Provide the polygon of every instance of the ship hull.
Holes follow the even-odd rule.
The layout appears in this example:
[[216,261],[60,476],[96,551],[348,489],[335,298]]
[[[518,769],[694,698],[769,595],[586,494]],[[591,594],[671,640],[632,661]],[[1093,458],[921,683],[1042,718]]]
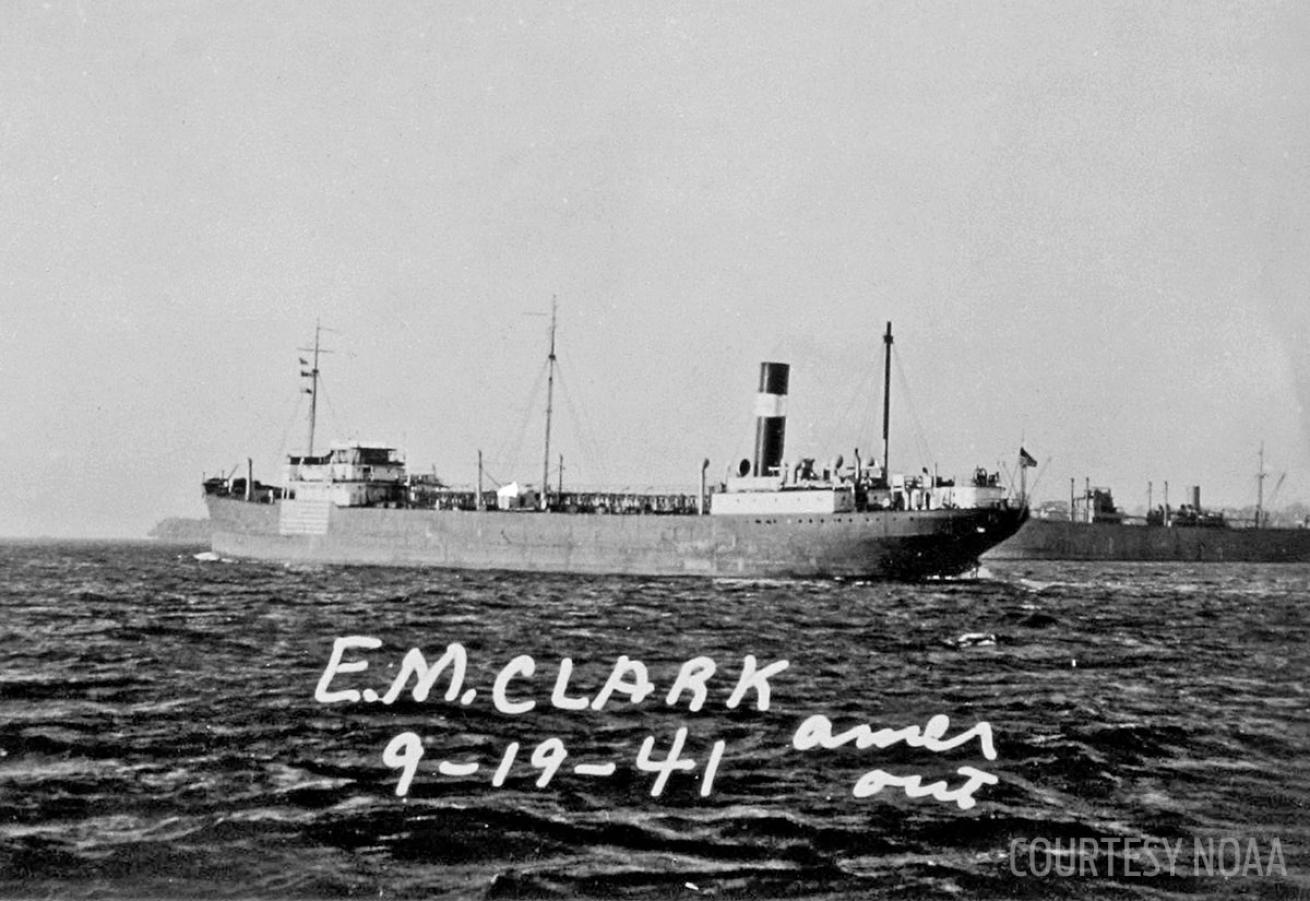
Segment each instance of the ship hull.
[[358,565],[382,565],[577,573],[754,578],[804,578],[913,579],[959,574],[975,566],[981,554],[1019,529],[1027,511],[1013,509],[886,511],[832,515],[776,516],[620,515],[309,506],[293,500],[263,504],[212,496],[206,498],[213,526],[212,549],[222,556],[272,561]]
[[1073,523],[1066,521],[1030,519],[1016,534],[987,553],[984,560],[1050,559],[1055,560],[1191,561],[1228,562],[1310,562],[1310,529],[1261,529],[1174,527],[1109,523]]

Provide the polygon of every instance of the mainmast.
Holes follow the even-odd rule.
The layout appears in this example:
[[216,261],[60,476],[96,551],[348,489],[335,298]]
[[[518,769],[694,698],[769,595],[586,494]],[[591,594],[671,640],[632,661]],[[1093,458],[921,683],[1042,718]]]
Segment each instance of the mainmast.
[[553,380],[556,361],[555,344],[557,300],[553,295],[552,303],[549,356],[548,357],[548,384],[545,429],[545,443],[543,459],[543,473],[541,493],[541,507],[543,511],[549,509],[547,499],[549,483],[548,479],[550,452],[550,436],[553,401]]
[[882,477],[884,484],[890,485],[888,464],[889,448],[889,420],[890,398],[891,358],[893,340],[892,333],[892,325],[888,321],[884,338],[885,349],[883,417],[882,434],[883,442]]

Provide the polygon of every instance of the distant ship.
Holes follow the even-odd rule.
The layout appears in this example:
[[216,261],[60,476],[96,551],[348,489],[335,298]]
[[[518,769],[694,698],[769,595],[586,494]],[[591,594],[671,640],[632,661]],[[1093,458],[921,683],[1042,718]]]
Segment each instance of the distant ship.
[[[1110,489],[1087,486],[1080,496],[1072,497],[1067,510],[1039,510],[1014,536],[985,554],[988,560],[1044,559],[1051,560],[1169,561],[1280,563],[1310,562],[1310,528],[1269,527],[1264,524],[1263,497],[1257,503],[1255,520],[1249,524],[1233,524],[1221,512],[1206,510],[1201,504],[1200,487],[1192,486],[1188,503],[1175,508],[1166,504],[1150,509],[1146,517],[1127,517],[1115,504]],[[1260,479],[1265,474],[1262,461]]]
[[358,442],[334,443],[326,454],[313,454],[313,419],[318,378],[318,335],[310,378],[310,453],[289,458],[283,486],[257,483],[248,463],[244,477],[216,477],[204,481],[204,495],[212,524],[212,549],[221,556],[274,561],[577,573],[750,578],[826,578],[914,580],[960,574],[977,566],[980,555],[1016,532],[1027,517],[1026,505],[1010,499],[997,474],[978,469],[966,485],[928,475],[894,476],[886,470],[892,328],[886,327],[882,463],[866,466],[857,451],[849,464],[840,457],[823,466],[810,459],[783,463],[789,365],[773,362],[761,363],[754,454],[718,485],[706,484],[707,460],[700,465],[697,487],[679,495],[550,490],[547,478],[555,347],[553,318],[547,402],[545,466],[540,487],[510,484],[495,491],[450,488],[434,476],[410,473],[393,446]]

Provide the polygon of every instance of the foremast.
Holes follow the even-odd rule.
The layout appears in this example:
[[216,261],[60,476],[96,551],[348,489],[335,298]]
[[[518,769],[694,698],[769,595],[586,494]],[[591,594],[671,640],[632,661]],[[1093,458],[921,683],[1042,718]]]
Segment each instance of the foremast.
[[[306,455],[312,457],[314,453],[318,385],[320,373],[319,364],[319,358],[322,351],[320,340],[322,328],[321,322],[316,320],[314,343],[312,348],[297,348],[304,352],[312,352],[312,365],[308,371],[302,369],[300,373],[301,377],[309,379],[309,387],[301,389],[311,397],[308,423],[308,434]],[[311,365],[303,358],[299,358],[302,366]]]

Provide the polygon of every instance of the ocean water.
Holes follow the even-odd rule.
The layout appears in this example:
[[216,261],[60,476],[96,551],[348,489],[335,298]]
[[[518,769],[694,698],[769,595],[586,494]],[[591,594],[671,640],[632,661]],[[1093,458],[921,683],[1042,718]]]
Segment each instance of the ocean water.
[[[1308,897],[1310,889],[1310,566],[1004,563],[973,578],[916,585],[604,578],[363,568],[300,568],[207,559],[194,548],[144,544],[0,544],[0,894],[9,897],[785,897],[789,898],[1058,897],[1067,898]],[[421,658],[432,677],[426,694],[403,668]]]

